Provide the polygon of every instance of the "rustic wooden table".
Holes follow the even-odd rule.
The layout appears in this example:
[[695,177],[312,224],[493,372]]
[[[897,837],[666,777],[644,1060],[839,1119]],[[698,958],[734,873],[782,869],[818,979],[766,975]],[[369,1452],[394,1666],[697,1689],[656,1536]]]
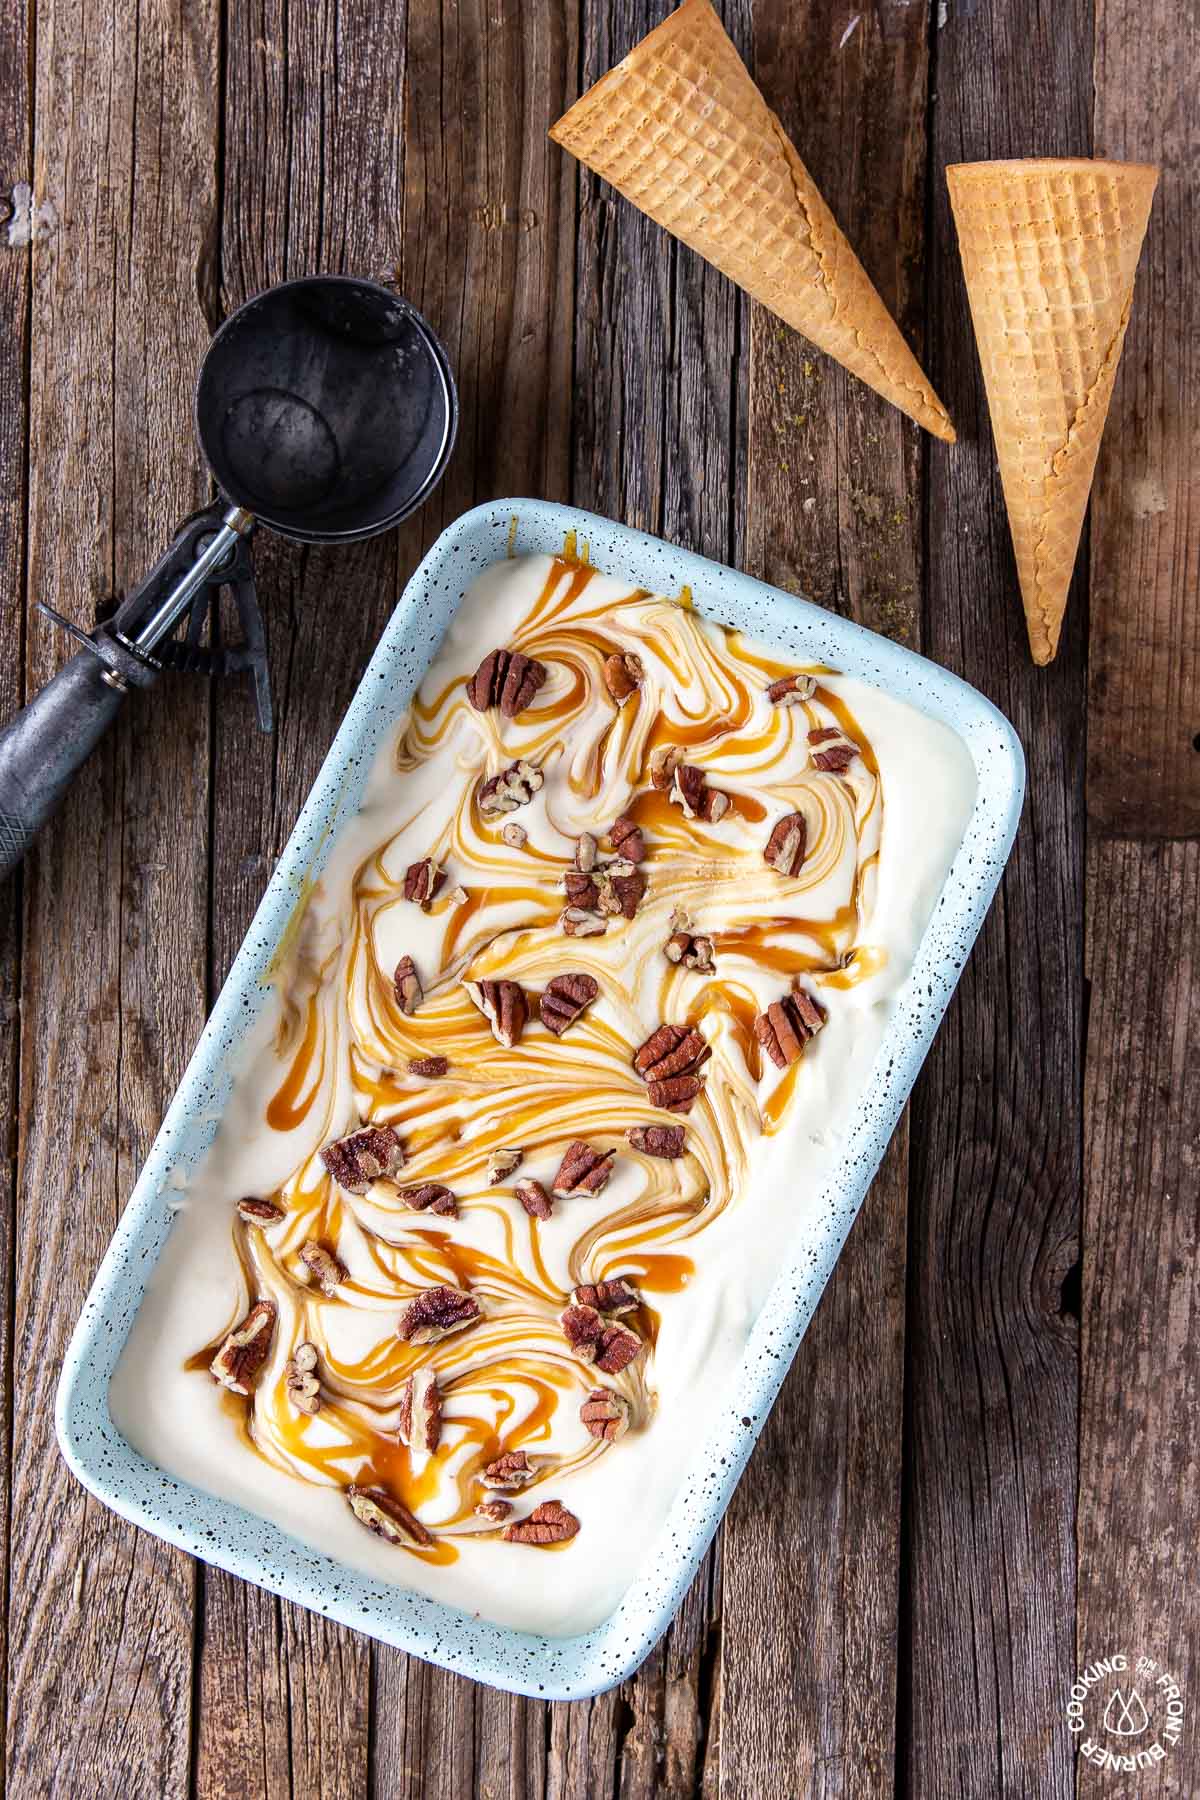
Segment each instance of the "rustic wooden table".
[[[1195,235],[1200,17],[1190,0],[725,0],[726,21],[959,424],[957,448],[935,444],[548,145],[546,125],[661,15],[663,1],[374,0],[0,0],[0,179],[14,209],[0,253],[0,711],[11,711],[71,649],[31,608],[42,598],[84,623],[135,578],[207,489],[190,428],[190,385],[211,328],[264,284],[317,269],[393,274],[446,340],[460,383],[463,425],[449,478],[410,529],[354,550],[257,545],[279,719],[273,740],[256,735],[249,692],[172,678],[131,711],[3,900],[0,1080],[11,1123],[2,1219],[6,1646],[0,1665],[11,1793],[114,1796],[675,1796],[1195,1794],[1200,1788],[1198,1728],[1134,1786],[1076,1763],[1063,1711],[1075,1667],[1120,1649],[1157,1658],[1200,1707],[1197,1277],[1200,996],[1194,929],[1200,890],[1200,490],[1188,453],[1198,397],[1200,310]],[[1012,718],[1029,752],[1029,800],[1008,876],[913,1100],[710,1558],[667,1638],[634,1681],[592,1703],[547,1705],[508,1698],[404,1658],[164,1548],[84,1498],[54,1448],[52,1398],[67,1335],[137,1170],[278,853],[407,572],[446,520],[501,493],[567,497],[751,570],[920,647],[982,688]],[[1164,168],[1062,647],[1048,671],[1030,663],[942,170],[949,160],[1097,150]]]

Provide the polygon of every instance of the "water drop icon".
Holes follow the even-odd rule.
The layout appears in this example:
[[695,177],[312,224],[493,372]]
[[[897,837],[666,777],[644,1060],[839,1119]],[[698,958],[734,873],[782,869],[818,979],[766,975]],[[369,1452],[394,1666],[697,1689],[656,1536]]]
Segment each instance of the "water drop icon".
[[1132,1689],[1127,1699],[1119,1688],[1114,1690],[1106,1706],[1103,1721],[1106,1732],[1125,1737],[1140,1735],[1149,1726],[1149,1718],[1143,1702],[1137,1689]]

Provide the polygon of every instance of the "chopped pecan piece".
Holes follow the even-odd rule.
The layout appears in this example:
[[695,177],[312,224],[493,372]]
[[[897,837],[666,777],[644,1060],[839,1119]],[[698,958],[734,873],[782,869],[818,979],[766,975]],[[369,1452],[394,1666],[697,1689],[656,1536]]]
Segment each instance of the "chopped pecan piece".
[[514,821],[509,821],[502,829],[501,835],[504,843],[510,847],[518,850],[524,847],[527,840],[528,835],[524,827]]
[[648,1097],[653,1106],[676,1113],[687,1113],[704,1086],[703,1077],[687,1074],[648,1082]]
[[410,1210],[429,1211],[441,1216],[457,1217],[457,1203],[451,1190],[442,1184],[431,1182],[397,1188],[397,1198]]
[[618,1441],[629,1428],[631,1411],[629,1403],[623,1396],[608,1388],[599,1387],[592,1390],[581,1406],[580,1418],[591,1436],[609,1442]]
[[607,1374],[618,1374],[640,1354],[644,1346],[638,1334],[620,1323],[613,1322],[605,1325],[596,1349],[595,1368]]
[[623,1278],[611,1278],[597,1283],[578,1286],[572,1290],[572,1302],[575,1307],[589,1308],[601,1313],[615,1316],[637,1310],[641,1303],[641,1294]]
[[469,897],[467,889],[459,883],[450,893],[448,897],[450,903],[456,906],[464,905],[467,901]]
[[481,1309],[472,1294],[445,1285],[422,1290],[403,1310],[397,1329],[398,1335],[405,1342],[418,1345],[433,1343],[477,1322],[481,1316]]
[[496,1524],[500,1524],[510,1516],[513,1510],[512,1503],[498,1498],[485,1498],[478,1503],[474,1510],[477,1515],[487,1519]]
[[540,998],[539,1007],[542,1022],[555,1036],[560,1036],[575,1023],[599,993],[598,983],[591,975],[580,972],[568,972],[552,978]]
[[537,1467],[530,1463],[527,1453],[522,1449],[506,1452],[485,1467],[482,1477],[485,1486],[494,1490],[507,1492],[516,1491],[534,1481],[539,1473]]
[[479,810],[485,818],[501,817],[529,803],[535,794],[540,791],[544,783],[543,773],[534,763],[521,759],[482,784],[479,793]]
[[611,1176],[616,1153],[615,1149],[601,1152],[582,1140],[575,1140],[567,1149],[553,1183],[553,1194],[564,1197],[574,1194],[596,1194],[603,1190]]
[[285,1386],[288,1397],[295,1409],[306,1416],[315,1416],[321,1409],[320,1383],[318,1373],[318,1352],[311,1342],[302,1342],[296,1346],[292,1356],[285,1366]]
[[519,1147],[501,1147],[489,1154],[487,1165],[488,1186],[494,1186],[503,1181],[519,1167],[523,1159],[523,1149]]
[[567,907],[560,916],[560,924],[565,935],[572,937],[586,937],[605,934],[607,927],[607,919],[598,912],[579,906],[573,905]]
[[382,1488],[364,1488],[352,1483],[346,1490],[348,1504],[360,1523],[392,1545],[428,1548],[434,1541],[431,1535],[409,1510]]
[[807,838],[807,822],[803,813],[793,812],[780,818],[771,831],[764,850],[766,864],[785,877],[798,877],[804,861]]
[[243,1223],[262,1229],[266,1228],[281,1221],[285,1216],[284,1211],[273,1203],[255,1196],[245,1196],[237,1202],[236,1210]]
[[753,1028],[756,1039],[777,1066],[783,1068],[797,1061],[802,1054],[806,1043],[825,1023],[825,1012],[807,991],[797,986],[755,1018]]
[[652,1125],[631,1127],[626,1134],[629,1142],[636,1150],[656,1158],[667,1159],[676,1159],[683,1156],[685,1147],[685,1128],[681,1126]]
[[766,691],[770,701],[774,706],[799,704],[808,701],[814,696],[817,684],[816,677],[810,674],[795,673],[781,678],[770,684]]
[[345,1280],[347,1273],[345,1265],[324,1245],[314,1239],[308,1239],[300,1248],[299,1259],[308,1272],[308,1278],[316,1283],[327,1297],[333,1297],[339,1285]]
[[437,1448],[441,1438],[442,1410],[440,1393],[435,1372],[427,1368],[416,1369],[400,1386],[398,1433],[402,1443],[409,1448],[433,1453]]
[[696,1069],[711,1057],[711,1049],[698,1029],[693,1026],[664,1023],[645,1041],[634,1055],[633,1068],[648,1082],[661,1082]]
[[590,832],[583,832],[577,839],[575,855],[575,870],[588,875],[594,870],[597,858],[597,840]]
[[579,1519],[555,1499],[540,1504],[525,1519],[511,1523],[503,1531],[504,1541],[540,1547],[569,1540],[578,1534],[580,1527]]
[[644,670],[640,658],[629,652],[614,652],[605,659],[603,666],[603,676],[607,690],[618,706],[622,706],[640,686],[644,677]]
[[481,712],[497,705],[505,718],[514,719],[531,704],[547,677],[546,665],[519,652],[506,649],[495,649],[485,657],[468,685],[468,698],[474,709]]
[[506,980],[467,981],[463,984],[473,1002],[488,1020],[496,1041],[506,1048],[512,1048],[520,1041],[528,1016],[528,1004],[523,990],[516,981]]
[[599,912],[599,888],[597,880],[592,873],[568,868],[563,874],[563,885],[569,905],[593,912]]
[[449,1068],[449,1063],[446,1057],[438,1055],[409,1059],[408,1069],[411,1074],[428,1079],[435,1079],[445,1076]]
[[392,1126],[367,1126],[325,1146],[320,1153],[325,1168],[338,1184],[352,1194],[363,1195],[373,1181],[381,1177],[391,1178],[397,1174],[404,1162],[403,1144]]
[[714,946],[711,938],[694,932],[689,917],[677,909],[671,916],[671,934],[664,947],[664,952],[669,961],[689,969],[710,973],[714,968]]
[[859,752],[859,746],[836,728],[828,727],[808,732],[808,739],[813,766],[826,772],[843,773]]
[[405,955],[400,958],[394,973],[394,990],[397,1003],[406,1015],[412,1015],[420,1005],[424,997],[421,983],[411,956]]
[[645,843],[641,830],[632,818],[626,814],[621,814],[609,830],[609,838],[615,852],[623,859],[633,864],[639,864],[645,859],[646,851]]
[[671,801],[680,806],[688,818],[698,818],[706,823],[716,823],[728,812],[731,802],[727,792],[709,787],[704,771],[695,765],[680,762],[675,769],[670,794]]
[[255,1303],[242,1321],[227,1334],[210,1365],[210,1373],[218,1384],[241,1396],[252,1392],[269,1352],[276,1321],[276,1307],[271,1300],[260,1300]]
[[407,868],[404,879],[404,898],[426,909],[444,884],[447,872],[427,856]]
[[673,746],[661,746],[651,754],[649,768],[650,779],[654,788],[662,792],[668,792],[673,786],[676,772],[683,760],[683,751]]
[[617,859],[599,872],[599,908],[602,913],[612,916],[623,915],[627,920],[635,917],[647,887],[647,877],[627,859]]
[[551,1217],[553,1212],[553,1201],[541,1183],[533,1180],[526,1180],[516,1184],[514,1190],[515,1195],[528,1215],[543,1220]]

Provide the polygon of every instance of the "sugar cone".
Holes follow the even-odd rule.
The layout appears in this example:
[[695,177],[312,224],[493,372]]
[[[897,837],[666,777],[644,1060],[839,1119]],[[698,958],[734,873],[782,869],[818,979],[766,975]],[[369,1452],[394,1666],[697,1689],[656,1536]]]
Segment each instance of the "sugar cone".
[[1045,665],[1055,654],[1101,439],[1130,312],[1136,270],[1158,174],[1152,166],[1096,160],[1048,159],[951,165],[947,177],[974,326],[979,348],[1033,658]]
[[955,440],[949,417],[707,0],[686,1],[590,90],[551,129],[551,137],[616,187],[626,198],[940,439]]

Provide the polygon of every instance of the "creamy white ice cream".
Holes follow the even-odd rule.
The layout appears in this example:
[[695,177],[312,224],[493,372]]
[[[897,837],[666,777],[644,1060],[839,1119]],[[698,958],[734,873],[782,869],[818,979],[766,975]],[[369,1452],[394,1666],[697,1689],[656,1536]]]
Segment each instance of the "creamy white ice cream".
[[[825,670],[805,703],[773,706],[766,688],[792,669],[770,650],[579,564],[540,556],[496,564],[475,582],[293,933],[210,1155],[182,1192],[180,1213],[111,1386],[112,1416],[133,1444],[166,1469],[267,1516],[332,1556],[501,1623],[563,1635],[596,1625],[619,1601],[667,1512],[683,1466],[718,1404],[790,1238],[836,1156],[974,799],[973,763],[955,734],[880,691]],[[609,917],[603,935],[565,936],[563,878],[586,831],[609,863],[608,827],[629,813],[643,830],[647,889],[633,918]],[[457,1217],[410,1210],[386,1181],[357,1196],[330,1180],[318,1152],[364,1120],[395,1125],[407,1153],[398,1184],[442,1183],[455,1195]],[[604,1375],[572,1353],[558,1321],[573,1286],[622,1276],[640,1291],[642,1306],[622,1318],[644,1345],[625,1370]],[[476,1513],[485,1466],[509,1450],[524,1449],[539,1479],[510,1499],[513,1521],[554,1499],[579,1519],[579,1534],[554,1552],[503,1540],[502,1526]],[[686,1114],[657,1111],[631,1057],[661,1022],[697,1025],[711,1049],[701,1092]],[[466,686],[485,653],[503,645],[541,660],[548,678],[517,719],[470,705]],[[217,1386],[207,1369],[221,1340],[259,1298],[278,1308],[269,1357],[246,1399]],[[531,1219],[513,1192],[524,1177],[549,1187],[571,1141],[617,1150],[613,1176],[599,1195],[556,1199],[551,1219]],[[827,1016],[799,1059],[781,1071],[761,1049],[753,1022],[796,981]],[[429,1346],[402,1342],[396,1324],[413,1294],[439,1284],[473,1293],[481,1322]],[[673,745],[732,805],[707,825],[649,784],[651,758]],[[401,1549],[366,1531],[345,1502],[348,1483],[384,1490],[419,1517],[433,1544]],[[415,1369],[433,1371],[443,1405],[436,1452],[400,1443],[400,1386]],[[532,1011],[519,1043],[502,1048],[463,982],[518,981]],[[538,1020],[537,997],[566,970],[593,975],[599,998],[558,1038]],[[541,769],[545,783],[529,804],[500,819],[480,814],[479,786],[520,758]],[[589,1435],[579,1408],[598,1385],[626,1401],[632,1427],[613,1444]],[[789,879],[763,860],[773,823],[801,812],[808,838],[799,875]],[[315,1345],[322,1403],[314,1416],[293,1404],[284,1368],[298,1343]],[[679,909],[714,946],[713,972],[672,963],[663,952]],[[685,1156],[663,1161],[632,1147],[626,1130],[655,1123],[684,1126]],[[616,650],[640,659],[643,684],[622,707],[608,695],[602,664]],[[815,768],[809,732],[835,728],[858,748],[844,773]],[[427,911],[403,897],[405,870],[429,855],[447,876]],[[316,1239],[347,1271],[331,1298],[308,1279],[299,1251]],[[424,997],[411,1015],[397,1004],[392,977],[401,957],[412,957]],[[271,1201],[284,1216],[263,1228],[239,1222],[234,1203],[248,1194]],[[525,1155],[514,1176],[489,1186],[488,1157],[513,1145]],[[441,1079],[410,1074],[409,1061],[435,1055],[450,1065]],[[505,842],[505,823],[523,826],[525,843]]]

